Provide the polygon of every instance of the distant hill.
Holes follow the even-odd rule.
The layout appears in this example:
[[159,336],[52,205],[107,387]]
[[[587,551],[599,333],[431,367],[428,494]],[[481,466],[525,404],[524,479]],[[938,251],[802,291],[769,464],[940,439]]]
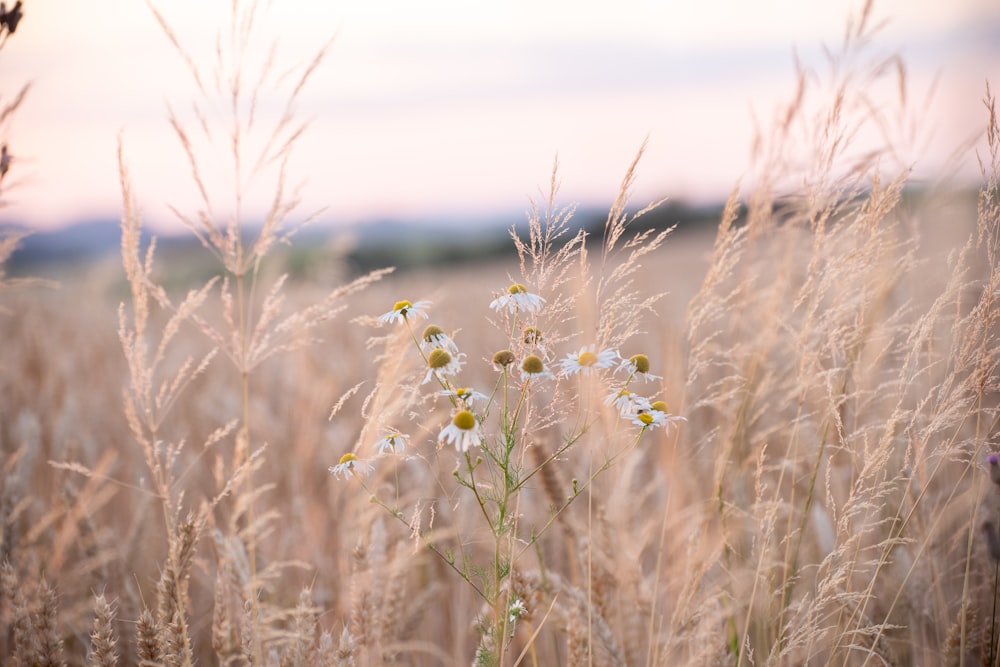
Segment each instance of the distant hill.
[[[384,220],[337,228],[317,224],[303,229],[294,239],[286,260],[294,264],[308,261],[340,236],[352,238],[352,244],[343,257],[352,271],[359,273],[390,265],[402,270],[437,264],[466,262],[504,256],[514,251],[508,232],[514,223],[463,224]],[[7,272],[12,275],[43,275],[106,258],[120,250],[120,229],[118,220],[88,220],[54,230],[37,231],[26,235],[6,265]],[[716,222],[722,206],[694,207],[669,202],[636,221],[635,229],[662,228],[677,225],[682,228]],[[185,232],[156,236],[159,250],[174,256],[191,251],[196,256],[204,252],[196,238]],[[607,211],[578,211],[574,217],[575,223],[597,237],[603,232]],[[518,234],[527,237],[527,222],[517,221]],[[8,225],[0,231],[26,231],[23,227]],[[248,241],[254,237],[255,229],[247,231]],[[148,242],[149,232],[144,230],[144,242]]]

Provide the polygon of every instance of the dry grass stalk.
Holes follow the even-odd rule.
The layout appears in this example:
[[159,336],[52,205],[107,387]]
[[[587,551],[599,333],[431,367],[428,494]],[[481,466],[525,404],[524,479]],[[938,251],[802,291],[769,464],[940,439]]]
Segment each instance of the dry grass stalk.
[[175,522],[176,532],[170,536],[168,558],[164,566],[157,588],[158,597],[157,626],[162,629],[160,652],[168,665],[189,666],[194,662],[187,612],[189,604],[188,583],[196,546],[203,527],[203,519],[190,515],[183,520]]
[[164,664],[164,654],[162,649],[161,628],[153,614],[150,610],[144,608],[139,617],[136,624],[136,651],[138,663],[141,667],[157,667]]
[[[231,52],[221,47],[216,78],[189,60],[199,92],[223,97],[234,115],[224,130],[236,183],[229,209],[215,200],[203,146],[218,135],[205,105],[192,121],[170,114],[203,202],[185,222],[218,259],[221,278],[175,297],[144,243],[128,172],[122,159],[122,257],[132,301],[119,310],[119,339],[128,386],[123,420],[102,416],[101,406],[118,402],[100,388],[121,385],[115,365],[95,374],[73,350],[94,349],[95,359],[113,358],[112,312],[81,313],[56,293],[33,301],[11,291],[19,317],[0,320],[12,343],[0,350],[0,377],[1,659],[16,665],[62,661],[60,639],[91,635],[91,663],[115,663],[114,607],[92,590],[115,590],[124,614],[137,615],[135,657],[140,664],[448,664],[480,657],[524,664],[969,664],[995,656],[993,563],[981,525],[1000,525],[998,498],[977,468],[997,443],[1000,258],[997,119],[990,92],[977,226],[946,262],[934,255],[937,229],[913,219],[934,214],[907,189],[907,174],[879,171],[896,158],[891,146],[857,150],[871,123],[882,130],[891,108],[871,101],[867,88],[891,78],[905,112],[905,71],[894,58],[865,61],[871,34],[871,6],[853,23],[827,77],[802,70],[794,98],[761,136],[749,197],[727,202],[703,282],[690,303],[681,345],[667,312],[646,326],[663,284],[639,262],[664,257],[663,233],[633,232],[627,201],[634,164],[607,219],[601,253],[589,253],[587,235],[573,228],[573,207],[557,207],[555,171],[547,202],[531,211],[526,238],[514,234],[522,283],[548,300],[535,321],[503,308],[476,325],[468,307],[497,284],[414,273],[383,287],[369,276],[319,296],[265,268],[288,236],[282,225],[298,198],[285,179],[290,152],[302,129],[290,113],[325,49],[288,82],[290,104],[255,146],[251,137],[267,122],[256,102],[262,85],[276,82],[273,49],[255,79],[232,76],[230,56],[248,53],[261,7],[235,3]],[[677,360],[688,424],[616,457],[610,447],[628,426],[604,405],[600,381],[531,388],[510,437],[520,448],[505,471],[526,484],[511,487],[488,454],[467,461],[481,504],[454,486],[454,461],[431,443],[454,405],[419,381],[426,371],[402,328],[363,347],[362,334],[344,325],[334,354],[304,349],[362,286],[388,302],[449,285],[436,315],[454,337],[484,343],[466,359],[470,387],[495,383],[489,345],[497,341],[518,360],[535,353],[550,363],[567,344],[639,344]],[[361,455],[390,430],[410,425],[413,437],[395,469],[379,469],[360,487],[329,482],[323,468],[350,443]],[[267,171],[276,177],[264,230],[251,240],[242,226],[248,188]],[[211,528],[216,547],[205,568],[195,567],[198,534]],[[141,497],[133,518],[113,511],[110,499]],[[158,580],[156,614],[145,609],[138,589]],[[379,518],[367,502],[373,495],[399,524]],[[510,489],[502,520],[486,526]],[[27,587],[43,571],[56,586]],[[180,36],[158,15],[168,37],[180,47]],[[468,622],[479,610],[483,627],[477,636]],[[230,363],[211,364],[214,345]],[[86,480],[78,485],[60,479],[67,471]]]
[[91,641],[91,647],[88,659],[88,667],[115,667],[118,663],[119,654],[117,649],[118,638],[113,626],[116,619],[117,609],[115,602],[109,602],[103,594],[95,595],[94,604],[95,616],[93,629],[90,635]]
[[40,667],[62,667],[66,664],[62,656],[63,650],[62,632],[58,619],[58,597],[55,589],[48,584],[46,580],[42,578],[38,590],[38,599],[39,608],[31,616],[32,627],[28,649],[29,655],[25,664]]

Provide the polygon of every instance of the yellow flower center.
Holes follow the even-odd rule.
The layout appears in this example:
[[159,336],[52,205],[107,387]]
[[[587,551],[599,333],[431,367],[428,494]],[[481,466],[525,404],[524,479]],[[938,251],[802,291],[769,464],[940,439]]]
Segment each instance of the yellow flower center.
[[503,367],[507,366],[513,362],[515,358],[513,352],[505,349],[495,353],[493,357],[493,363]]
[[339,462],[340,464],[344,464],[358,460],[358,458],[354,453],[348,452],[342,456]]
[[646,412],[643,412],[638,415],[638,419],[646,426],[648,426],[652,424],[654,420],[652,415]]
[[542,373],[544,369],[544,365],[541,359],[535,355],[529,355],[523,359],[521,368],[526,373],[533,374]]
[[651,409],[659,411],[665,413],[669,412],[667,404],[663,401],[656,401],[651,404]]
[[427,326],[424,330],[422,336],[423,340],[427,342],[432,342],[435,337],[443,335],[444,331],[438,326],[432,324]]
[[513,283],[508,289],[508,293],[512,295],[520,293],[528,293],[526,288],[523,284],[517,283]]
[[453,418],[453,424],[460,429],[465,431],[472,430],[475,426],[475,416],[468,410],[462,410],[457,412]]
[[451,355],[443,349],[437,348],[432,350],[428,357],[428,366],[433,369],[438,369],[447,366],[451,361]]
[[393,307],[393,311],[399,311],[404,313],[407,309],[412,307],[412,303],[407,300],[403,300],[395,303]]
[[586,351],[580,353],[578,357],[578,364],[582,366],[591,366],[598,361],[598,357],[596,353],[587,349]]
[[629,360],[635,369],[636,372],[643,373],[649,373],[650,363],[648,357],[643,354],[637,354],[632,356]]

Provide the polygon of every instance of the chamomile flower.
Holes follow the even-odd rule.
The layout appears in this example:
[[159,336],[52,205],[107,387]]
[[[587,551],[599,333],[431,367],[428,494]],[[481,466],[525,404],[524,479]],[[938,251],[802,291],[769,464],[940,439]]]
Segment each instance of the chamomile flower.
[[467,452],[471,447],[479,445],[483,437],[481,425],[471,411],[465,409],[457,411],[451,421],[439,434],[439,442],[446,444],[453,444],[458,452]]
[[623,359],[619,365],[618,370],[625,372],[631,377],[641,375],[647,382],[661,379],[663,377],[649,374],[650,364],[648,357],[644,354],[635,354],[627,359]]
[[517,311],[528,313],[533,313],[538,312],[545,301],[542,297],[529,293],[524,285],[519,283],[515,283],[510,285],[506,293],[494,300],[490,304],[490,308],[498,311],[506,307],[511,314]]
[[560,362],[562,375],[570,375],[581,373],[586,375],[598,369],[605,369],[614,365],[619,358],[618,353],[610,348],[596,353],[594,344],[581,348],[577,354],[569,354]]
[[368,473],[372,471],[373,467],[371,463],[365,460],[359,459],[355,454],[348,452],[342,456],[338,464],[327,469],[335,476],[341,476],[346,479],[353,473]]
[[431,305],[431,301],[420,301],[413,303],[407,300],[402,300],[395,303],[392,309],[378,318],[381,322],[390,323],[396,321],[404,321],[409,319],[410,315],[417,315],[427,320],[428,315],[424,310]]
[[554,375],[545,365],[541,358],[536,355],[527,355],[524,359],[521,365],[521,375],[523,380],[539,379],[544,378],[555,379]]
[[458,355],[458,347],[451,337],[446,334],[439,326],[431,324],[426,327],[422,334],[420,345],[421,349],[425,351],[436,348],[440,348],[454,355]]
[[428,382],[436,374],[439,378],[446,375],[456,375],[460,370],[463,363],[461,359],[465,354],[460,354],[453,356],[446,350],[439,348],[435,348],[430,353],[427,358],[428,369],[422,383]]
[[667,414],[654,410],[640,410],[631,421],[642,428],[655,428],[663,425],[667,423]]
[[410,437],[397,431],[391,431],[375,442],[375,447],[379,455],[386,454],[402,453],[406,447],[406,443]]
[[649,410],[651,406],[649,400],[625,389],[609,394],[605,400],[605,404],[614,406],[621,416],[626,417],[635,415],[642,410]]
[[449,396],[462,401],[463,405],[467,407],[472,407],[474,401],[484,401],[488,400],[488,396],[482,393],[466,387],[459,387],[452,390],[445,390],[439,393],[445,396]]
[[668,430],[676,426],[682,421],[688,421],[683,417],[670,414],[667,404],[663,401],[654,401],[649,405],[649,409],[640,410],[633,421],[636,425],[653,428],[663,426]]
[[505,368],[515,361],[515,356],[513,352],[507,349],[496,351],[492,358],[492,364],[501,368]]
[[509,621],[513,623],[528,611],[523,600],[517,597],[510,605],[509,610]]
[[528,326],[523,329],[522,336],[522,341],[527,345],[532,347],[541,345],[543,341],[543,335],[540,328],[533,326]]

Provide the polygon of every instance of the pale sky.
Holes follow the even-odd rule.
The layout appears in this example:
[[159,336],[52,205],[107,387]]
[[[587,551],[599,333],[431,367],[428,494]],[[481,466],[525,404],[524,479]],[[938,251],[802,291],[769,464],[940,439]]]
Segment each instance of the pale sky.
[[[311,122],[288,165],[291,185],[303,180],[299,218],[323,207],[323,220],[349,222],[379,219],[517,219],[548,184],[554,159],[559,156],[562,203],[607,206],[633,156],[648,136],[635,193],[637,205],[659,197],[700,202],[722,199],[747,168],[754,115],[765,120],[794,90],[793,53],[819,66],[821,45],[838,46],[848,16],[861,2],[844,0],[627,0],[623,2],[513,2],[378,0],[329,1],[285,0],[262,9],[244,70],[252,80],[272,39],[277,39],[277,71],[305,62],[331,37],[332,46],[298,101],[296,117]],[[225,101],[211,92],[217,33],[228,35],[229,1],[181,0],[154,3],[206,77],[213,144],[202,142],[192,104],[204,99],[146,3],[135,0],[24,0],[24,20],[1,50],[0,102],[9,101],[25,82],[33,86],[23,105],[0,129],[15,159],[4,185],[0,222],[23,222],[41,229],[94,218],[117,219],[121,209],[116,152],[120,135],[139,205],[147,221],[160,229],[176,226],[167,204],[193,215],[198,206],[185,155],[168,122],[167,104],[177,110],[196,142],[211,195],[219,212],[229,210],[232,190],[223,174],[230,173]],[[871,53],[899,51],[907,65],[914,110],[937,75],[937,90],[903,156],[931,178],[950,154],[984,125],[982,99],[987,78],[1000,92],[1000,3],[995,0],[887,0],[875,3],[875,18],[887,20]],[[245,207],[249,223],[274,193],[268,173],[250,188]],[[284,102],[267,94],[289,88],[267,86],[259,103],[257,132],[274,121]],[[975,157],[969,152],[960,175],[974,177]]]

